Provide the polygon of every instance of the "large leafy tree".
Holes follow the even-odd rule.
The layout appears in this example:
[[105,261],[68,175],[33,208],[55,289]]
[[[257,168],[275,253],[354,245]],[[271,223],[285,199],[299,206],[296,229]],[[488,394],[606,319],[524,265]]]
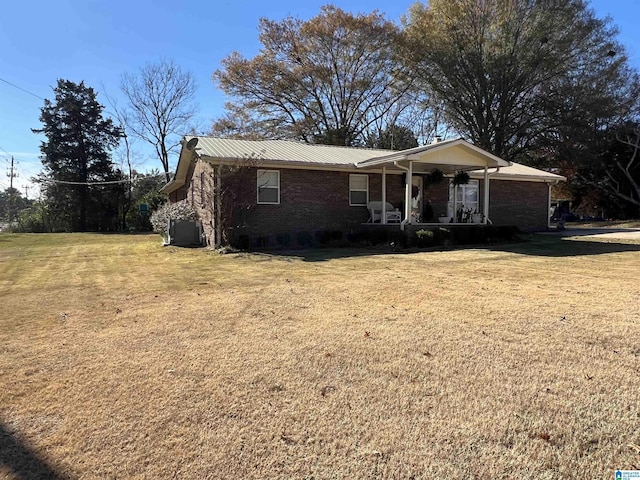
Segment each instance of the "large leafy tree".
[[19,190],[15,188],[9,187],[4,190],[0,191],[0,220],[5,221],[10,221],[16,217],[18,213],[28,207],[32,202],[22,196]]
[[569,171],[574,197],[586,203],[594,197],[594,190],[598,192],[596,197],[599,207],[608,207],[608,211],[620,216],[635,217],[640,213],[640,124],[629,122],[624,125],[612,128],[603,134],[600,145],[596,148],[585,153],[584,161]]
[[122,76],[121,89],[129,101],[129,109],[126,126],[134,135],[153,146],[163,168],[166,181],[170,181],[170,156],[179,145],[180,138],[194,128],[191,124],[198,109],[194,100],[196,88],[192,74],[183,70],[170,59],[144,65],[137,74],[126,73]]
[[370,133],[384,130],[386,122],[395,123],[406,105],[403,98],[410,87],[406,73],[396,59],[396,51],[403,38],[400,28],[378,13],[354,15],[332,6],[323,6],[319,15],[306,21],[289,17],[281,21],[261,19],[259,23],[261,50],[254,58],[248,59],[236,52],[223,60],[221,69],[214,72],[213,77],[224,92],[233,98],[226,106],[227,114],[213,124],[214,133],[232,136],[299,139],[306,142],[345,145],[361,145]]
[[117,227],[118,206],[123,192],[122,177],[111,161],[110,152],[118,143],[122,133],[120,129],[113,124],[112,120],[103,118],[103,106],[98,103],[95,91],[82,82],[78,84],[61,78],[54,89],[55,101],[46,100],[41,111],[40,119],[43,125],[41,129],[33,129],[35,133],[44,134],[46,138],[41,144],[41,159],[44,169],[39,178],[42,183],[42,190],[52,214],[57,220],[56,228],[81,231],[92,230],[111,230]]
[[418,77],[423,88],[442,105],[449,125],[478,145],[504,158],[531,161],[535,158],[575,157],[578,150],[587,148],[597,132],[619,122],[633,111],[637,76],[628,66],[623,47],[616,42],[616,30],[608,20],[597,19],[584,0],[430,0],[428,5],[418,3],[412,6],[405,21],[405,30],[411,42],[403,57]]

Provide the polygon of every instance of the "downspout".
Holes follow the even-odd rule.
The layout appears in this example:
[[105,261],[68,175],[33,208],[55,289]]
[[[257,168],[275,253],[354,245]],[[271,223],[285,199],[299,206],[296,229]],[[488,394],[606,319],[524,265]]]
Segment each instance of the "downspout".
[[382,205],[381,220],[381,224],[385,224],[387,223],[386,216],[386,168],[384,165],[382,168]]
[[485,165],[484,172],[484,190],[483,213],[484,215],[483,224],[488,224],[489,220],[488,214],[489,212],[489,180],[488,165]]
[[407,185],[410,180],[408,180],[409,168],[399,165],[398,161],[394,161],[394,166],[406,172],[406,176],[407,180],[405,182],[405,212],[404,219],[400,222],[400,227],[403,232],[408,221],[410,216],[410,207],[409,205],[410,201],[410,197],[408,202],[407,199],[407,191],[408,189]]

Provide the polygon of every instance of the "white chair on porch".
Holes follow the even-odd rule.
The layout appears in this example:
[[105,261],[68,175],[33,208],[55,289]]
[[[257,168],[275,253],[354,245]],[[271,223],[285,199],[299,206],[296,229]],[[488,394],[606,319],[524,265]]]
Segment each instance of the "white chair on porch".
[[[369,209],[370,215],[368,222],[373,223],[377,222],[382,223],[383,207],[383,202],[379,201],[372,201],[367,204],[367,208]],[[387,223],[400,223],[402,215],[401,212],[390,203],[386,202],[385,206],[386,220]]]

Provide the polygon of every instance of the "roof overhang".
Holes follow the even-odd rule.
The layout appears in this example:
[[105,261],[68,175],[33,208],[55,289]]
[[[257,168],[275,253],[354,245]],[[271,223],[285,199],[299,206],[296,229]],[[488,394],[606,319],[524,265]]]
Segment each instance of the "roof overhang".
[[358,168],[387,167],[395,168],[406,167],[411,161],[413,172],[429,171],[435,168],[447,173],[463,170],[474,170],[485,167],[492,168],[507,167],[512,164],[462,139],[454,139],[401,151],[386,155],[369,159],[356,164]]
[[170,194],[181,187],[186,183],[186,178],[192,161],[199,157],[198,148],[191,150],[186,147],[187,137],[184,137],[180,142],[182,146],[174,177],[174,178],[160,189],[160,193]]

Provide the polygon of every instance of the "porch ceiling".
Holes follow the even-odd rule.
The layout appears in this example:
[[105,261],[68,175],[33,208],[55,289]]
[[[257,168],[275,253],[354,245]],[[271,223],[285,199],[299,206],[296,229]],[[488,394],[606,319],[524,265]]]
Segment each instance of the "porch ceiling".
[[387,167],[391,170],[397,169],[396,163],[405,168],[411,160],[412,164],[413,172],[427,172],[435,168],[439,169],[445,173],[451,173],[461,170],[475,170],[486,167],[493,168],[510,166],[511,163],[493,155],[492,154],[461,139],[456,139],[436,143],[365,160],[356,164],[358,168]]

